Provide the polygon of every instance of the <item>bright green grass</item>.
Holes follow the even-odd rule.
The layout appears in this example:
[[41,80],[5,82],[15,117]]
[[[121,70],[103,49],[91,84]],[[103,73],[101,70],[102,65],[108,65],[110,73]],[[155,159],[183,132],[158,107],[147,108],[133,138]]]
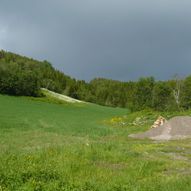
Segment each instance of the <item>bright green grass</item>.
[[[138,131],[143,131],[149,128],[150,124],[159,113],[143,112],[135,113],[131,114],[125,109],[103,107],[91,104],[66,104],[46,103],[46,98],[40,101],[28,98],[19,98],[0,95],[0,190],[28,190],[34,190],[39,191],[44,190],[85,191],[89,190],[94,191],[108,191],[112,190],[119,191],[190,191],[191,187],[191,140],[164,142],[155,142],[147,140],[134,140],[128,138],[128,134]],[[109,122],[115,116],[127,116],[122,118],[126,124],[122,126],[117,123],[113,124]],[[138,116],[144,120],[144,124],[139,126],[134,126],[129,124]]]

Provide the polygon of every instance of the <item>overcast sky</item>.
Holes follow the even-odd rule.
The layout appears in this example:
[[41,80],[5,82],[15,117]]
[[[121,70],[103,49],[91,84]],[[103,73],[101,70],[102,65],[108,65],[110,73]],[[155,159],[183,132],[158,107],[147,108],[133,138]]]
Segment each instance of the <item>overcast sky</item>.
[[191,74],[191,0],[0,0],[0,48],[38,59],[50,61],[54,66],[69,75],[78,79],[90,80],[96,77],[103,77],[126,81],[131,80],[135,80],[142,76],[153,76],[161,80],[170,79],[175,74],[182,76]]

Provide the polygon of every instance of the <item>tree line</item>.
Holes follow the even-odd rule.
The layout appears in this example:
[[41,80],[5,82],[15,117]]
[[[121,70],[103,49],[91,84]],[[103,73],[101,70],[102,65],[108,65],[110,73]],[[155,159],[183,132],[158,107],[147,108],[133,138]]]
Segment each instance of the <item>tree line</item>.
[[0,52],[0,93],[5,94],[23,96],[42,96],[40,92],[40,88],[46,88],[50,90],[70,96],[77,99],[108,106],[117,107],[125,107],[135,111],[150,108],[161,111],[172,110],[191,109],[191,76],[189,76],[184,79],[180,79],[176,76],[174,79],[166,81],[157,81],[152,77],[141,78],[137,81],[122,82],[118,81],[100,78],[94,79],[88,83],[82,80],[77,80],[66,75],[62,72],[57,70],[47,61],[39,61],[2,50]]

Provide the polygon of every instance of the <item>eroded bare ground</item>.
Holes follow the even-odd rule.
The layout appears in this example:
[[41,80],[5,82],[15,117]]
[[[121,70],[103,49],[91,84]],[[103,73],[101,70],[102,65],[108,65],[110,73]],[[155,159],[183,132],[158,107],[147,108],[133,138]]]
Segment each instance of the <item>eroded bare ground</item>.
[[191,117],[189,116],[179,116],[173,118],[168,121],[167,121],[162,125],[156,128],[152,129],[149,130],[143,133],[132,134],[128,137],[140,139],[148,138],[154,140],[175,140],[186,139],[191,137]]

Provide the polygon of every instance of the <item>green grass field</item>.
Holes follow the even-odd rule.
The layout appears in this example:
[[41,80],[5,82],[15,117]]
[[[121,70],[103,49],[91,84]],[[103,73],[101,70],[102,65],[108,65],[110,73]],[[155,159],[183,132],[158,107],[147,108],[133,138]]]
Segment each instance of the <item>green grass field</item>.
[[[32,98],[4,96],[0,95],[0,191],[5,190],[18,191],[50,191],[112,191],[191,191],[191,140],[174,141],[166,142],[156,142],[148,140],[136,140],[128,138],[129,134],[148,129],[159,113],[148,111],[132,113],[124,109],[104,107],[91,104],[74,104],[58,103],[54,100],[49,100],[45,98],[38,99]],[[179,113],[165,113],[165,117],[170,117]],[[189,112],[181,114],[191,114]]]

